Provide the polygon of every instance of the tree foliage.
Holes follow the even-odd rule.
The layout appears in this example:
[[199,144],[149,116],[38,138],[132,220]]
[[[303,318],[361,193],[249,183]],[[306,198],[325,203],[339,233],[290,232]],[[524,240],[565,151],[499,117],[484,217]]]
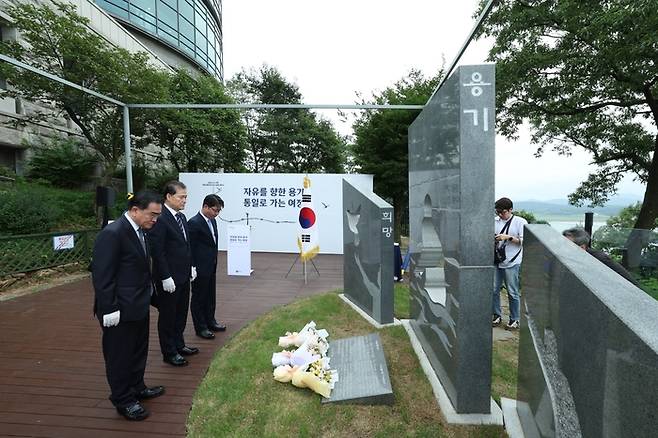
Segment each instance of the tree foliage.
[[[642,208],[642,204],[641,201],[623,208],[618,215],[610,217],[606,222],[607,226],[615,228],[624,228],[628,229],[632,228],[637,221],[638,216]],[[656,219],[653,229],[658,229],[658,219]]]
[[[248,169],[253,172],[267,172],[296,173],[317,172],[338,173],[342,172],[345,159],[345,141],[334,129],[330,122],[318,117],[307,109],[254,109],[243,112],[243,120],[247,129],[248,157],[246,164]],[[297,85],[290,82],[275,68],[263,65],[258,71],[243,71],[234,76],[228,85],[232,95],[238,102],[248,103],[300,104],[302,96]]]
[[[167,151],[167,158],[178,172],[212,172],[222,169],[227,172],[238,172],[242,170],[245,157],[246,132],[238,111],[229,109],[173,109],[167,110],[150,111],[148,118],[150,135],[145,137],[146,142],[153,141]],[[171,103],[224,104],[234,102],[226,93],[222,84],[212,77],[203,75],[195,78],[181,69],[168,82],[169,87],[168,94]]]
[[[408,209],[408,128],[421,111],[415,110],[375,110],[362,113],[353,125],[355,140],[351,148],[354,156],[354,163],[362,173],[374,174],[374,190],[380,197],[392,199],[395,215],[395,239],[399,242],[400,236],[402,212]],[[442,72],[431,78],[425,78],[419,70],[411,70],[409,74],[381,92],[374,94],[370,100],[363,100],[362,103],[399,105],[397,104],[426,104],[442,75]]]
[[[88,28],[89,20],[77,14],[74,5],[53,1],[53,8],[47,4],[17,3],[7,10],[23,41],[0,41],[0,52],[28,64],[126,103],[147,102],[157,102],[166,95],[166,74],[149,65],[147,56],[144,52],[134,53],[113,46]],[[7,90],[3,90],[2,94],[40,102],[46,110],[27,115],[21,122],[26,123],[45,121],[65,115],[77,125],[90,146],[102,157],[105,176],[109,179],[123,156],[122,108],[31,72],[1,63],[0,72],[12,86]],[[143,116],[136,111],[131,118],[131,131],[138,135],[145,130]]]
[[529,224],[550,224],[546,221],[537,219],[534,213],[524,210],[514,210],[514,215],[524,218]]
[[589,152],[597,168],[569,197],[571,203],[578,205],[589,199],[591,206],[603,205],[616,188],[623,175],[629,173],[646,185],[645,197],[634,228],[650,228],[658,216],[658,72],[656,65],[658,50],[658,17],[656,0],[619,0],[593,1],[569,0],[512,0],[498,2],[483,28],[482,35],[496,39],[488,59],[497,63],[496,83],[499,132],[513,138],[522,124],[527,121],[533,130],[533,142],[539,145],[537,152],[538,157],[548,147],[568,156],[572,147],[580,147]]
[[30,159],[28,169],[28,177],[45,180],[58,187],[65,188],[75,188],[90,180],[98,158],[84,149],[80,142],[71,137],[65,140],[54,140],[49,143],[42,143],[38,145],[34,145],[35,155]]

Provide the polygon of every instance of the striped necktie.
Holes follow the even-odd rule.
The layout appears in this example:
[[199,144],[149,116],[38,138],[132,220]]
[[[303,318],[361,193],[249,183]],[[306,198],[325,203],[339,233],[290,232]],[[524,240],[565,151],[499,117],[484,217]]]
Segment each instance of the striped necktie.
[[182,215],[179,211],[175,216],[180,229],[185,239],[186,240],[187,240],[185,232],[182,217]]

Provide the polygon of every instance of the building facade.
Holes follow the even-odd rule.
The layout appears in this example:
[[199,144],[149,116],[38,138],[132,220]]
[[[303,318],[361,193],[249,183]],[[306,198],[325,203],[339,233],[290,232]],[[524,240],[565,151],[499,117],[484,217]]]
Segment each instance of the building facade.
[[[221,14],[221,0],[67,0],[76,5],[78,14],[89,19],[91,29],[112,44],[132,52],[147,52],[151,64],[159,68],[172,70],[183,68],[191,72],[207,73],[223,81]],[[0,99],[0,165],[11,169],[19,175],[24,173],[26,163],[31,153],[28,145],[37,143],[39,138],[74,136],[80,134],[77,126],[66,118],[55,119],[48,123],[18,126],[14,123],[32,112],[48,110],[44,103],[6,97]],[[11,4],[11,0],[0,0],[0,39],[20,40],[20,35],[12,25],[10,17],[4,12]],[[0,77],[0,88],[11,86]]]
[[125,26],[141,41],[154,52],[173,66],[185,66],[189,63],[221,80],[223,79],[221,0],[95,0],[96,3]]

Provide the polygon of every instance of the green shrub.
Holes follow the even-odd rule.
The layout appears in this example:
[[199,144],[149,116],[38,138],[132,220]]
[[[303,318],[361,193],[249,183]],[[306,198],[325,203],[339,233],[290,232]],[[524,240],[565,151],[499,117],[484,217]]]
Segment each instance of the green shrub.
[[14,235],[42,233],[95,227],[94,193],[68,190],[54,188],[32,182],[18,182],[14,184],[3,184],[0,190],[0,235]]
[[68,188],[79,187],[90,180],[97,161],[96,157],[88,152],[79,142],[73,139],[57,139],[48,144],[37,145],[34,149],[35,153],[29,162],[27,175],[31,178],[36,178],[47,181],[57,187]]
[[36,191],[26,190],[24,186],[17,189],[3,192],[0,192],[0,205],[2,205],[2,209],[0,209],[0,234],[5,235],[30,234],[49,231],[53,226],[56,220],[57,212],[52,206],[45,195]]

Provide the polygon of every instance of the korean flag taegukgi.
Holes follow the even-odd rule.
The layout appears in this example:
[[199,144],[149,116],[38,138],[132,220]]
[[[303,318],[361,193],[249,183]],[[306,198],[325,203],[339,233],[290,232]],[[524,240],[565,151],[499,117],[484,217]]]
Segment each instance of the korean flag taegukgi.
[[316,215],[313,206],[313,201],[311,191],[311,181],[309,177],[305,175],[302,196],[301,208],[299,214],[299,222],[301,229],[297,242],[300,252],[300,257],[302,261],[310,260],[318,254],[320,249],[319,245],[317,221]]

